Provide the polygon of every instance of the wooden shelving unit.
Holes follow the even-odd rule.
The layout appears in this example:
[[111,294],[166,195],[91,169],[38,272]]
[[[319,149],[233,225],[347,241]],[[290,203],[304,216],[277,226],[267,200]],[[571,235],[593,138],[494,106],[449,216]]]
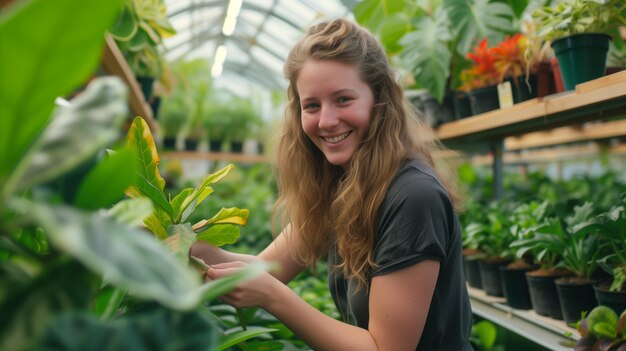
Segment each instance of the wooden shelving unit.
[[[447,123],[434,130],[436,137],[453,150],[461,150],[466,156],[472,155],[472,164],[492,164],[494,176],[494,193],[497,199],[503,195],[502,175],[504,163],[523,164],[530,162],[553,162],[565,159],[595,159],[602,151],[615,155],[626,155],[626,142],[619,140],[626,137],[626,120],[615,120],[626,115],[626,71],[621,71],[577,86],[575,90],[534,99],[510,107]],[[578,333],[564,322],[541,316],[532,311],[514,309],[506,305],[504,298],[489,297],[481,290],[468,287],[473,313],[489,320],[551,350],[562,351],[573,349],[560,344],[569,340],[567,335],[577,339]],[[455,157],[455,153],[449,153],[446,157]]]
[[[491,111],[483,114],[443,124],[434,131],[436,137],[449,147],[469,152],[485,154],[489,151],[493,160],[494,192],[496,199],[503,196],[502,178],[504,157],[506,150],[505,140],[519,148],[525,145],[533,145],[537,146],[555,145],[552,141],[548,141],[550,136],[559,136],[564,143],[612,138],[625,135],[626,122],[616,121],[604,127],[599,125],[591,127],[570,127],[574,125],[591,121],[604,121],[619,116],[626,116],[626,71],[622,71],[604,77],[577,85],[575,90],[533,99],[508,108]],[[556,129],[564,126],[571,126],[565,129]]]
[[626,115],[626,71],[622,71],[577,86],[576,90],[547,96],[530,100],[508,108],[491,111],[483,114],[443,124],[435,131],[438,138],[445,143],[451,143],[465,141],[486,141],[536,131],[540,131],[566,125],[592,120],[601,120],[620,115]]

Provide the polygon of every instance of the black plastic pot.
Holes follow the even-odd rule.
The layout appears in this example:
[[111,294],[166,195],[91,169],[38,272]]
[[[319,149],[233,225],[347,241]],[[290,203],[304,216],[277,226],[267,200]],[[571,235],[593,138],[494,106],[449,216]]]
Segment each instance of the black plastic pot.
[[626,309],[626,291],[610,291],[607,283],[606,286],[599,284],[593,285],[593,287],[598,304],[610,307],[612,309],[619,315]]
[[560,303],[555,283],[555,279],[560,277],[550,276],[532,276],[528,274],[532,272],[527,272],[526,277],[528,284],[532,307],[535,312],[540,315],[547,316],[557,319],[562,320],[563,318],[561,310]]
[[188,151],[197,151],[199,141],[198,139],[194,139],[189,138],[185,139],[185,150]]
[[571,280],[568,278],[560,278],[555,281],[559,298],[562,314],[565,321],[568,324],[577,322],[581,317],[581,313],[585,311],[589,312],[598,305],[597,301],[594,294],[593,283],[592,281],[579,281]]
[[471,287],[479,289],[482,289],[482,285],[481,274],[479,264],[479,260],[477,257],[469,256],[463,256],[464,266],[464,271],[466,280]]
[[176,138],[167,136],[168,137],[164,137],[163,142],[163,149],[166,150],[174,150],[176,147]]
[[428,124],[435,127],[443,123],[451,121],[455,119],[453,101],[453,94],[450,92],[445,95],[443,102],[439,103],[436,98],[429,94],[422,95],[421,100],[425,116]]
[[537,76],[533,74],[528,76],[528,80],[527,82],[526,77],[524,74],[516,79],[510,79],[513,98],[514,103],[518,103],[532,99],[537,97]]
[[455,117],[456,119],[460,119],[472,116],[472,110],[469,97],[467,93],[463,91],[456,91],[454,94],[453,101]]
[[153,91],[153,87],[155,78],[154,77],[146,76],[136,76],[136,79],[138,83],[139,84],[143,94],[146,102],[149,102],[152,96]]
[[241,141],[231,141],[230,144],[230,152],[233,153],[242,153],[243,151],[243,142]]
[[484,260],[480,260],[479,264],[482,284],[483,289],[487,295],[491,296],[502,297],[504,296],[500,274],[499,269],[501,266],[505,266],[510,262],[491,262]]
[[488,112],[494,110],[499,109],[499,101],[497,87],[496,85],[471,90],[468,94],[473,115],[476,115]]
[[518,309],[527,310],[532,309],[532,305],[527,281],[525,273],[535,269],[537,267],[529,268],[508,268],[504,266],[499,267],[503,291],[508,306]]
[[222,150],[222,145],[223,141],[221,140],[210,140],[209,143],[209,151],[212,152],[221,152]]

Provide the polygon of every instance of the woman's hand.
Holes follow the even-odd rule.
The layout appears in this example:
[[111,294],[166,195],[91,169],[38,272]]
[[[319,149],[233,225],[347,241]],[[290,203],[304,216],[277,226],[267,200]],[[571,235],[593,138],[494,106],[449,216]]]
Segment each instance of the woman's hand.
[[[264,271],[260,276],[242,283],[228,293],[219,298],[222,301],[237,308],[252,307],[257,307],[268,308],[275,300],[278,291],[283,284],[270,274]],[[245,268],[247,264],[240,261],[230,262],[213,265],[208,269],[205,276],[207,280],[215,280],[235,273]]]

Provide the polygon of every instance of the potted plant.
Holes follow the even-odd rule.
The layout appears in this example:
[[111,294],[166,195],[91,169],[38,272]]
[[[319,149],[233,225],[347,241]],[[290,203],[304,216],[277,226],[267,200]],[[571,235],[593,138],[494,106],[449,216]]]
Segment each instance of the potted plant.
[[167,18],[167,9],[163,0],[124,0],[124,6],[115,23],[108,31],[116,41],[135,75],[141,87],[146,101],[151,101],[152,89],[155,78],[160,78],[165,69],[166,62],[161,53],[162,40],[177,33]]
[[512,36],[507,35],[504,40],[491,49],[495,58],[495,65],[499,75],[498,81],[502,84],[505,80],[511,82],[511,91],[514,103],[517,103],[528,100],[537,96],[537,86],[536,75],[531,75],[531,71],[535,71],[534,63],[526,60],[531,57],[527,55],[528,39],[525,35],[518,33]]
[[608,49],[611,36],[619,38],[617,30],[620,25],[626,25],[626,18],[622,15],[626,7],[626,3],[621,0],[562,0],[553,7],[547,6],[541,7],[532,12],[532,16],[539,22],[541,27],[539,34],[546,40],[552,41],[551,45],[557,58],[565,89],[570,90],[574,89],[577,84],[600,77],[605,74]]
[[603,238],[606,249],[604,257],[600,258],[598,262],[603,269],[613,277],[612,281],[608,282],[600,282],[594,286],[596,297],[599,303],[613,308],[617,312],[626,309],[626,198],[626,193],[621,194],[621,204],[601,214],[588,224],[588,228],[595,229],[598,237]]
[[575,274],[575,276],[559,278],[555,281],[564,320],[568,323],[573,323],[577,321],[583,311],[589,311],[598,304],[594,294],[593,286],[596,281],[594,275],[598,267],[597,259],[604,254],[601,245],[602,239],[597,235],[597,231],[588,225],[594,218],[594,206],[587,201],[583,205],[574,207],[574,214],[565,218],[565,235],[560,248],[556,246],[552,248],[561,251],[562,258],[557,267],[562,267]]
[[496,67],[496,58],[493,51],[489,48],[487,38],[483,38],[473,49],[473,51],[467,54],[467,58],[472,61],[470,67],[464,70],[460,73],[461,89],[467,91],[469,96],[472,113],[476,115],[500,108],[498,95],[497,84],[500,76]]
[[176,147],[176,141],[183,128],[188,122],[190,118],[190,103],[187,95],[184,94],[180,91],[174,91],[174,93],[164,99],[162,104],[161,115],[158,121],[160,127],[164,149],[169,150],[174,150]]
[[607,306],[600,305],[596,307],[583,317],[574,325],[581,335],[581,338],[574,345],[575,350],[580,351],[593,351],[597,350],[602,351],[626,351],[626,310],[621,311],[619,315]]
[[[514,308],[527,310],[532,308],[529,292],[527,279],[525,274],[538,268],[533,262],[533,258],[528,252],[522,257],[516,257],[515,252],[507,251],[510,255],[512,262],[505,266],[500,267],[500,272],[504,295],[508,305]],[[533,201],[516,206],[509,219],[510,225],[509,230],[513,240],[522,240],[529,237],[531,229],[542,223],[548,212],[548,201],[540,203]]]

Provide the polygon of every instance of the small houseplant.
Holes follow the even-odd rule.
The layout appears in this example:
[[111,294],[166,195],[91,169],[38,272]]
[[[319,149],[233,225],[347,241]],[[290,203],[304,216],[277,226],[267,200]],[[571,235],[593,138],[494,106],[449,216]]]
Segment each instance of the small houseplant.
[[152,94],[152,85],[155,79],[160,79],[165,70],[166,62],[161,53],[162,40],[175,34],[175,30],[167,18],[167,9],[163,0],[124,0],[124,6],[115,23],[108,31],[118,44],[142,88],[145,99],[149,101]]
[[487,39],[483,38],[473,49],[473,51],[467,54],[467,58],[471,60],[471,64],[469,68],[463,70],[460,74],[460,79],[462,83],[460,89],[466,91],[469,96],[473,115],[476,115],[500,108],[497,87],[499,77],[499,73],[496,67],[496,58],[493,51],[488,45]]
[[622,351],[626,350],[626,310],[622,311],[620,315],[606,306],[601,305],[594,308],[592,311],[585,315],[574,325],[581,335],[581,338],[575,343],[575,350],[582,351]]
[[619,38],[617,30],[620,25],[626,25],[626,18],[622,15],[626,7],[626,2],[619,0],[563,0],[554,6],[546,6],[539,8],[532,12],[532,16],[540,23],[539,35],[543,36],[545,40],[551,40],[558,62],[564,85],[566,90],[573,90],[577,84],[600,77],[605,74],[608,48],[612,36]]

